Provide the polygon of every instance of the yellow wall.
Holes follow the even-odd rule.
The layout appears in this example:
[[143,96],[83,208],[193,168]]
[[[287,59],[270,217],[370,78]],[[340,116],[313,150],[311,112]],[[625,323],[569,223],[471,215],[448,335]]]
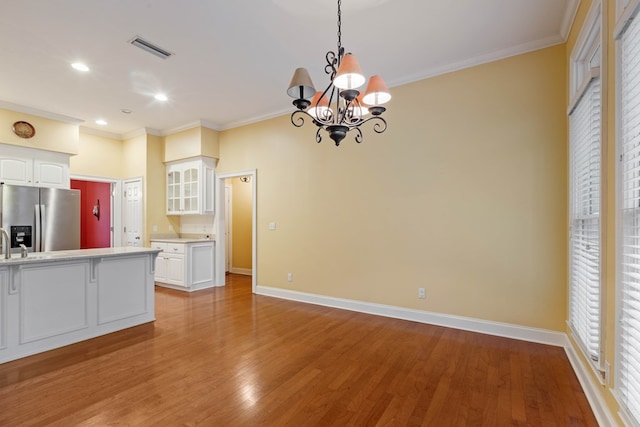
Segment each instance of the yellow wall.
[[[0,109],[0,143],[10,144],[24,147],[65,153],[70,154],[77,154],[78,150],[79,130],[78,125],[66,123],[4,109]],[[12,130],[13,123],[17,121],[26,121],[33,125],[36,131],[34,137],[27,139],[21,138],[14,134]]]
[[252,269],[252,184],[241,182],[239,178],[233,178],[228,180],[232,182],[232,193],[233,197],[232,204],[232,235],[233,239],[232,246],[232,268]]
[[165,147],[164,161],[167,162],[199,156],[215,158],[219,158],[219,135],[217,131],[203,127],[196,127],[168,135],[163,138]]
[[[258,284],[268,286],[535,327],[563,331],[566,309],[566,192],[565,47],[558,46],[395,88],[387,116],[390,128],[380,136],[367,131],[360,146],[348,138],[337,149],[328,137],[320,144],[314,143],[315,128],[310,122],[300,129],[293,127],[286,116],[220,133],[220,160],[217,170],[222,172],[256,168],[258,172]],[[417,299],[417,287],[426,287],[427,300]],[[268,231],[268,222],[277,222],[277,230]],[[288,271],[294,274],[294,282],[287,283]]]
[[[169,233],[169,225],[173,226],[175,231],[179,231],[179,218],[166,216],[166,196],[165,179],[166,169],[163,162],[164,154],[164,144],[161,137],[151,135],[147,135],[147,162],[145,186],[146,199],[146,238],[153,232],[153,224],[158,227],[157,233]],[[145,239],[146,245],[150,245],[149,239]]]
[[98,177],[119,179],[125,177],[122,166],[123,160],[123,141],[81,132],[79,135],[79,142],[78,155],[70,157],[70,169],[72,174]]

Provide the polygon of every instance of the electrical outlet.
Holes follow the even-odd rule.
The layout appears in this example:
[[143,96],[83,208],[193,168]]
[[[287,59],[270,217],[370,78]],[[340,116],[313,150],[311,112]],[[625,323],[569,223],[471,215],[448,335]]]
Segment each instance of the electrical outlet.
[[293,280],[293,275],[292,273],[288,273],[287,276],[287,278],[288,282],[292,282]]
[[418,298],[423,299],[427,298],[426,297],[426,292],[425,288],[418,288]]
[[276,228],[276,223],[274,222],[270,222],[268,225],[269,230],[275,230]]
[[174,230],[173,226],[171,225],[169,225],[168,230],[169,228],[169,232],[173,232]]

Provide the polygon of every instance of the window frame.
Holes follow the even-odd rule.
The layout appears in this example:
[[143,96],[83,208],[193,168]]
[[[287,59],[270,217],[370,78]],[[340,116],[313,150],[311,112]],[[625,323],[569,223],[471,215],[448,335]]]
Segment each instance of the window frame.
[[640,413],[632,414],[626,408],[620,387],[620,382],[622,365],[621,361],[622,347],[622,309],[623,287],[621,282],[623,269],[624,239],[623,231],[624,219],[623,213],[624,203],[624,157],[625,150],[622,129],[622,45],[621,38],[633,20],[640,20],[640,0],[617,0],[617,21],[613,33],[615,42],[616,92],[616,117],[615,121],[616,131],[616,170],[616,198],[617,202],[616,249],[616,295],[615,308],[616,312],[615,333],[615,379],[612,392],[620,406],[619,415],[626,425],[633,426],[640,426]]
[[[599,112],[600,126],[600,149],[599,210],[598,214],[599,222],[599,261],[598,270],[599,292],[598,347],[597,360],[593,360],[592,355],[588,348],[588,343],[584,342],[572,325],[572,298],[573,284],[572,280],[573,262],[573,240],[572,235],[574,223],[571,204],[573,200],[572,181],[569,182],[569,210],[568,214],[569,222],[568,257],[569,262],[568,275],[568,289],[567,324],[569,331],[600,382],[604,385],[605,375],[605,305],[605,293],[603,284],[605,279],[603,242],[605,242],[604,227],[605,204],[603,195],[604,185],[604,131],[603,102],[601,97]],[[602,1],[593,1],[570,57],[570,102],[566,113],[571,127],[571,115],[581,101],[595,79],[600,79],[601,95],[604,84],[600,71],[600,67],[602,60],[603,41],[602,26]],[[569,127],[569,161],[571,164],[572,140],[572,133]],[[570,169],[569,180],[572,180],[570,163]]]

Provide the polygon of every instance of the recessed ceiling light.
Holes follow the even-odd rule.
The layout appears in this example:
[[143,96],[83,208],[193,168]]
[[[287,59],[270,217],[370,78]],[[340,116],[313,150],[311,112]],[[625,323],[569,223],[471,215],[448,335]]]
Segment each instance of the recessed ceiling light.
[[164,94],[163,94],[160,93],[155,95],[155,99],[159,101],[167,101],[168,99],[168,97]]
[[87,72],[90,70],[88,66],[82,63],[76,62],[77,63],[72,63],[71,66],[76,70],[83,72]]
[[107,122],[106,121],[102,119],[99,119],[95,121],[96,124],[101,125],[107,125]]

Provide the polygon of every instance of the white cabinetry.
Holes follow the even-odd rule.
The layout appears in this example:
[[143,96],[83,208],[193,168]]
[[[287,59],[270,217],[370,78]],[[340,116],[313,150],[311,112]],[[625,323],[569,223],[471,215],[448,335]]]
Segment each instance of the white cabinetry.
[[0,364],[12,360],[152,321],[155,317],[154,300],[153,264],[156,253],[147,249],[134,251],[130,248],[111,248],[98,250],[71,251],[57,259],[14,259],[4,262],[0,269]]
[[166,184],[167,194],[166,215],[182,215],[193,214],[198,215],[214,213],[214,159],[199,157],[201,158],[169,163],[166,166],[167,178]]
[[8,285],[8,278],[9,272],[7,268],[0,268],[0,361],[3,357],[2,355],[7,352],[7,307]]
[[214,242],[210,240],[185,243],[151,241],[152,248],[162,250],[157,257],[155,279],[158,285],[176,289],[191,291],[212,287],[214,274]]
[[61,153],[55,153],[47,151],[2,145],[2,154],[0,154],[0,181],[7,184],[66,188],[70,188],[69,167],[69,155]]

